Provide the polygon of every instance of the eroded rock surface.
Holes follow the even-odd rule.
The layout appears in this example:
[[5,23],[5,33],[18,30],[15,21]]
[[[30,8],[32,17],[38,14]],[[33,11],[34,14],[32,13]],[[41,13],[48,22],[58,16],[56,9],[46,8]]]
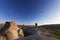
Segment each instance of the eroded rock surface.
[[24,35],[23,30],[19,28],[18,27],[16,23],[14,22],[6,22],[3,28],[0,30],[0,35],[1,33],[3,37],[4,36],[6,39],[7,40],[14,40],[20,37],[23,37]]

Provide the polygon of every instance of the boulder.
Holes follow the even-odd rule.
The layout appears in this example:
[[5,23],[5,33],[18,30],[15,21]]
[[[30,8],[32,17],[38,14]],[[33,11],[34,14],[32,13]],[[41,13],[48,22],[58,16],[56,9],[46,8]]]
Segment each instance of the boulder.
[[[3,27],[1,31],[2,31],[2,33],[4,33],[4,34],[7,40],[14,40],[20,37],[24,37],[24,33],[23,33],[23,30],[17,26],[16,22],[6,22],[3,29]],[[2,30],[3,30],[3,31]]]

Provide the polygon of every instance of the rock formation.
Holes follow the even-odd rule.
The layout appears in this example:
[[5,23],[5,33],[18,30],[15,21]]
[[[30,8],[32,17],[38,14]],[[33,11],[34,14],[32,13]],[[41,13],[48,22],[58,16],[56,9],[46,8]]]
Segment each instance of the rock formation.
[[6,37],[7,40],[14,40],[20,37],[23,37],[24,35],[23,30],[19,28],[18,27],[16,23],[14,22],[6,22],[4,26],[0,31],[2,35]]

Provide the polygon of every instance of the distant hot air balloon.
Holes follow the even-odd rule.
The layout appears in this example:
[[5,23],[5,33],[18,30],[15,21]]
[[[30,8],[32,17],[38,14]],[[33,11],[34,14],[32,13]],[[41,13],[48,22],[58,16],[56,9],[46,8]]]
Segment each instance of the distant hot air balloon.
[[9,10],[9,15],[8,16],[9,20],[10,20],[12,12],[12,9]]
[[40,12],[43,13],[43,11]]

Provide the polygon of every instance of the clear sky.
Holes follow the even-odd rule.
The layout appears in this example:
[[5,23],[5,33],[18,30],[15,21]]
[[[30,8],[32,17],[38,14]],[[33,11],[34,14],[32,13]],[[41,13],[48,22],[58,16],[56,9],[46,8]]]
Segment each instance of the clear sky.
[[36,23],[41,24],[55,24],[60,23],[60,0],[0,0],[0,22],[13,21],[15,21],[19,24],[32,24]]

